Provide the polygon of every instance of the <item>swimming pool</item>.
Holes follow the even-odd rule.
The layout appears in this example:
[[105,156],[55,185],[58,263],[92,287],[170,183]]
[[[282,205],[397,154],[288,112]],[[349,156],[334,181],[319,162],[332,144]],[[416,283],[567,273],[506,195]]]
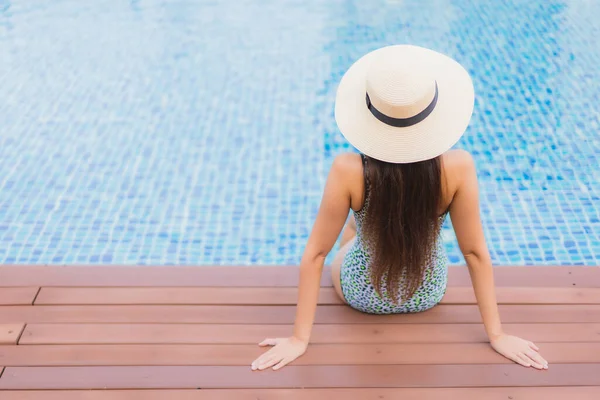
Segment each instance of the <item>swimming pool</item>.
[[[600,58],[600,2],[583,0],[427,1],[272,0],[208,1],[174,0],[89,1],[0,0],[0,263],[104,264],[298,264],[317,209],[328,168],[336,154],[350,149],[335,128],[332,103],[339,78],[352,62],[366,52],[386,44],[409,43],[434,48],[459,60],[473,75],[477,98],[472,124],[458,146],[473,152],[478,165],[484,226],[494,263],[513,265],[547,264],[600,265]],[[463,263],[448,221],[443,229],[451,263]]]

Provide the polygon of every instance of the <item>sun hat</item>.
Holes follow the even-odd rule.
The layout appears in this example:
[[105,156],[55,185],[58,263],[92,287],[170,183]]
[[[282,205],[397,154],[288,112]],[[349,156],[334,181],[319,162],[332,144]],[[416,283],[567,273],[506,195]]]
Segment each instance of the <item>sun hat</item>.
[[409,163],[432,159],[442,154],[456,144],[468,126],[474,108],[474,90],[472,81],[468,73],[458,62],[443,54],[426,48],[410,45],[392,45],[375,50],[365,55],[355,62],[344,75],[338,87],[335,104],[335,120],[341,132],[351,145],[367,156],[390,163]]

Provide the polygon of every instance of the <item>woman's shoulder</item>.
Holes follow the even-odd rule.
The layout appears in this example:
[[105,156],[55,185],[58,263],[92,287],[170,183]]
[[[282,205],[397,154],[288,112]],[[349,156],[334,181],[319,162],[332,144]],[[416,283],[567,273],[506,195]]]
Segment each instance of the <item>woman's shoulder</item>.
[[473,180],[477,181],[475,163],[472,154],[465,150],[455,149],[447,152],[442,156],[443,174],[443,182],[444,191],[448,200],[448,206],[451,203],[459,189]]
[[359,153],[345,152],[337,155],[334,159],[332,165],[332,170],[335,170],[342,175],[350,179],[355,179],[358,177],[362,177],[363,171],[362,157]]
[[[471,153],[462,149],[452,149],[443,154],[442,161],[444,171],[447,175],[454,176],[452,175],[460,176],[464,173],[475,169],[474,159]],[[350,177],[362,177],[363,171],[363,161],[360,154],[352,152],[346,152],[337,155],[334,159],[331,168],[345,176]]]
[[473,157],[471,153],[466,150],[460,149],[453,149],[444,153],[443,158],[444,163],[448,163],[452,166],[457,167],[468,167],[473,164]]
[[465,150],[459,149],[454,149],[446,152],[442,157],[444,173],[448,179],[454,177],[458,178],[463,177],[467,173],[475,170],[475,163],[472,154]]
[[334,166],[336,164],[339,166],[350,167],[350,168],[354,167],[355,168],[357,164],[360,165],[362,164],[362,158],[359,153],[351,152],[344,152],[336,155],[333,161]]
[[351,208],[354,210],[358,210],[362,208],[364,193],[364,176],[362,158],[360,154],[348,152],[337,155],[332,164],[330,176],[333,177],[347,190],[351,200]]

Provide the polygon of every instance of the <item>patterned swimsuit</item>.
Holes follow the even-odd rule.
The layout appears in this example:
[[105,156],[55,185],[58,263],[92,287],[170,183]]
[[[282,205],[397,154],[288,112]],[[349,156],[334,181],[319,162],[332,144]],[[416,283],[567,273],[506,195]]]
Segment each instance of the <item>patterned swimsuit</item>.
[[[341,268],[341,287],[346,302],[352,307],[365,313],[378,314],[408,313],[424,311],[431,308],[440,302],[446,290],[448,271],[447,267],[448,263],[442,239],[438,236],[434,257],[434,262],[426,270],[423,281],[411,298],[401,303],[395,302],[387,296],[386,289],[382,288],[383,298],[379,296],[371,282],[369,267],[371,252],[367,242],[361,237],[362,226],[369,200],[368,181],[365,181],[365,202],[361,210],[354,212],[357,228],[357,238],[345,256]],[[363,156],[363,163],[365,163],[365,178],[366,176],[366,164]],[[445,216],[440,217],[442,222]]]

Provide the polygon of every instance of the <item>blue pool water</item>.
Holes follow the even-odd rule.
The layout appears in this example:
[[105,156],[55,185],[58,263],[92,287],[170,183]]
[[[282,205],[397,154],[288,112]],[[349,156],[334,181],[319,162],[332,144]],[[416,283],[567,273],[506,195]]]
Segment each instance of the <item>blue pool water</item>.
[[[395,0],[262,0],[210,1],[176,0],[84,1],[0,0],[0,263],[109,264],[298,264],[317,209],[328,168],[336,154],[350,149],[333,123],[333,102],[338,80],[352,62],[368,51],[387,44],[412,43],[442,51],[459,60],[473,75],[477,98],[472,124],[458,146],[473,152],[479,169],[483,223],[495,264],[600,264],[600,21],[600,1],[512,0]],[[448,221],[443,229],[451,262],[463,263]]]

